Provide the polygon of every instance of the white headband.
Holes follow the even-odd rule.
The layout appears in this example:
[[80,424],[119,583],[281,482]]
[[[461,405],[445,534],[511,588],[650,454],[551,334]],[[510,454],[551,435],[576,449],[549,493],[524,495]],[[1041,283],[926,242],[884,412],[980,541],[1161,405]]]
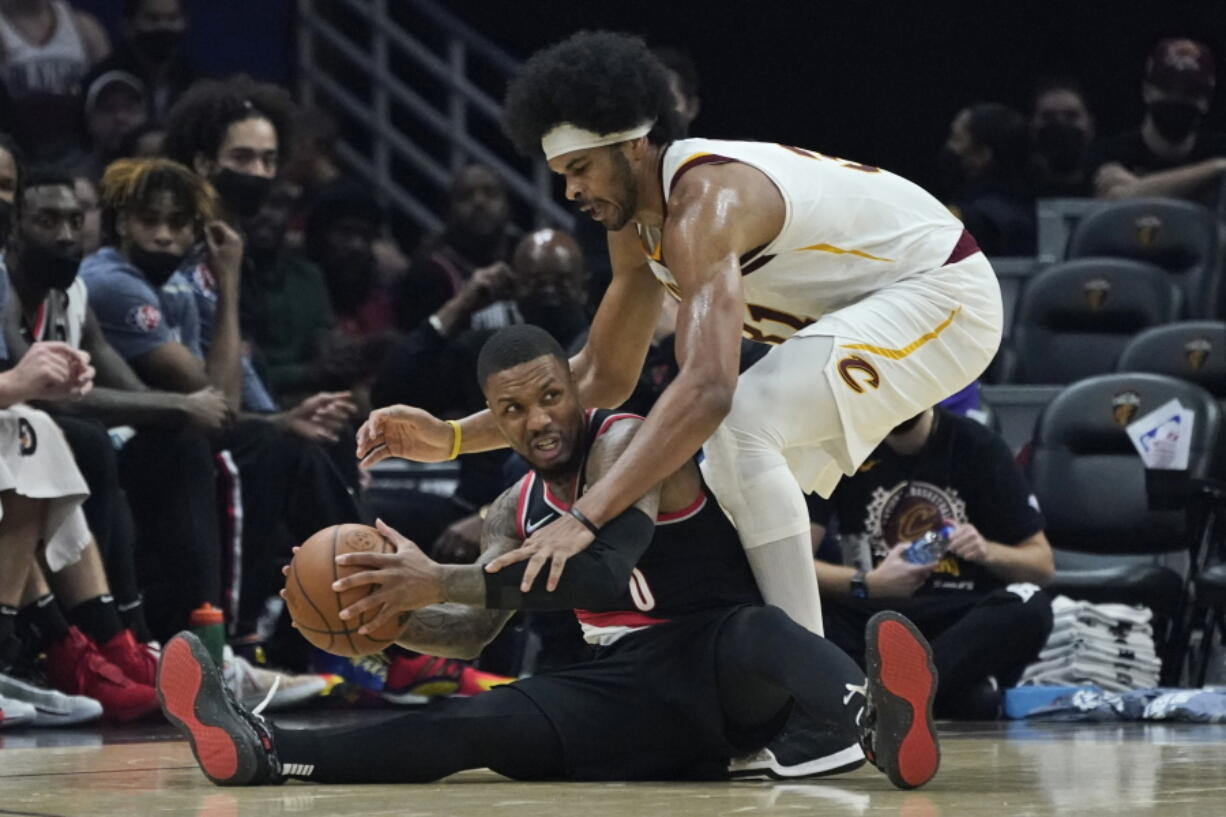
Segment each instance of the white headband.
[[559,124],[546,133],[541,140],[542,148],[547,161],[566,153],[614,144],[642,137],[650,132],[655,123],[654,120],[642,123],[630,129],[606,134],[600,134],[578,127],[566,122]]

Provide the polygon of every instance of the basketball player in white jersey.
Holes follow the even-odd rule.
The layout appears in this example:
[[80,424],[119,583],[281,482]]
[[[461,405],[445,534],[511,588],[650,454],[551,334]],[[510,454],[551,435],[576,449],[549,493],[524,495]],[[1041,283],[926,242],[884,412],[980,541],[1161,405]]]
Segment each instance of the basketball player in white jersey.
[[[615,407],[630,394],[640,370],[664,294],[680,301],[676,332],[679,375],[663,394],[617,466],[557,521],[533,533],[521,549],[490,564],[491,572],[526,558],[525,590],[549,561],[549,586],[554,586],[567,558],[587,546],[599,528],[703,448],[702,475],[736,526],[764,598],[816,633],[823,632],[804,491],[829,495],[842,474],[852,474],[892,428],[966,386],[983,371],[999,347],[1002,319],[1000,292],[992,269],[962,225],[934,198],[909,181],[873,167],[779,144],[691,139],[670,142],[675,132],[666,72],[638,38],[602,32],[578,34],[533,56],[510,87],[505,104],[507,132],[522,151],[543,150],[551,169],[566,179],[566,197],[607,229],[614,277],[594,319],[588,343],[571,362],[586,406]],[[370,464],[391,455],[430,461],[505,445],[487,411],[449,424],[406,406],[377,411],[358,434],[358,455]],[[738,347],[742,335],[776,347],[737,380]]]

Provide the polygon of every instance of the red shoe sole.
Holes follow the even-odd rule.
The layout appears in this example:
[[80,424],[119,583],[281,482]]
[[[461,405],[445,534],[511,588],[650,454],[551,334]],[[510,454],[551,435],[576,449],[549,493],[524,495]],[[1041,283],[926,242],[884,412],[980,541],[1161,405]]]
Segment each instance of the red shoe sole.
[[912,788],[920,786],[932,779],[938,770],[940,758],[939,746],[931,719],[931,701],[935,692],[936,678],[931,666],[928,652],[906,625],[897,620],[886,620],[880,624],[877,634],[878,653],[881,657],[880,681],[887,692],[909,705],[912,715],[909,725],[899,744],[897,755],[897,772],[900,779],[896,783]]
[[233,739],[224,729],[200,722],[196,710],[196,701],[201,688],[204,669],[186,641],[175,637],[167,645],[162,655],[159,673],[158,694],[167,717],[181,730],[188,734],[195,755],[204,773],[217,783],[234,778],[239,769],[238,751]]

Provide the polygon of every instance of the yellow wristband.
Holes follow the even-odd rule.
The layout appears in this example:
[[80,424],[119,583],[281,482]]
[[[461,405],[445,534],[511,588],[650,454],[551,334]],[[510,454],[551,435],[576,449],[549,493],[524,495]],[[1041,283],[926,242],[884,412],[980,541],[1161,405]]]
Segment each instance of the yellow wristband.
[[445,421],[452,427],[454,434],[452,448],[448,460],[455,460],[458,456],[460,452],[462,437],[462,431],[460,423],[454,420]]

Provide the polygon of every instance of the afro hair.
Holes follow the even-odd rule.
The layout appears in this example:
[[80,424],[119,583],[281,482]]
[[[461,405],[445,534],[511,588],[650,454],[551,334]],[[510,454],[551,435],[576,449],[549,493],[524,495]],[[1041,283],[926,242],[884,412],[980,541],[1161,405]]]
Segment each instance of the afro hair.
[[169,111],[165,125],[166,133],[163,149],[167,157],[190,168],[194,167],[195,157],[200,154],[212,159],[217,156],[229,127],[234,123],[257,117],[268,119],[277,133],[278,145],[283,154],[288,152],[292,143],[292,124],[295,114],[295,106],[287,91],[277,86],[256,81],[247,75],[240,75],[224,80],[202,80],[192,85]]
[[648,119],[657,123],[647,138],[654,144],[663,144],[679,136],[681,129],[670,87],[668,71],[639,37],[604,31],[580,32],[533,55],[509,85],[504,105],[504,130],[523,155],[539,154],[541,136],[563,121],[599,133],[608,133],[631,128]]

